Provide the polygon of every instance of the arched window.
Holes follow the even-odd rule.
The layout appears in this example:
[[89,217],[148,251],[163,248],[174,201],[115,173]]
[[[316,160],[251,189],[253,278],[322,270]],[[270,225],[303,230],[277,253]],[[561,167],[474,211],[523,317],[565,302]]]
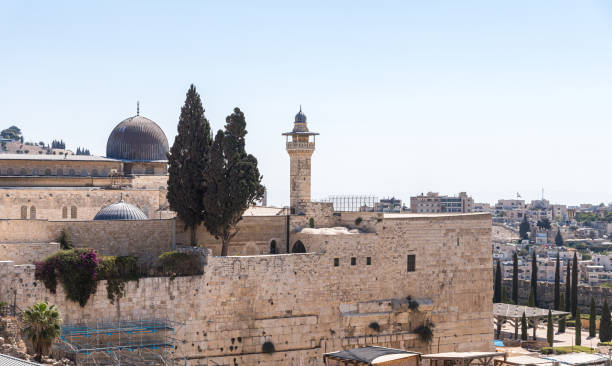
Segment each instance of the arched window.
[[302,242],[299,240],[295,242],[292,248],[292,253],[306,253],[306,249]]
[[83,178],[84,177],[88,176],[88,173],[86,169],[82,169],[80,174]]
[[154,173],[154,167],[150,166],[147,166],[145,169],[145,174],[149,175],[153,175]]
[[91,176],[96,177],[99,175],[98,172],[98,170],[97,169],[93,169],[91,173]]
[[272,240],[270,243],[270,254],[278,254],[277,249],[277,244],[275,240]]
[[67,219],[68,217],[68,211],[66,206],[62,207],[62,217],[63,219]]
[[44,174],[44,175],[48,176],[52,175],[51,169],[45,169]]
[[7,170],[7,174],[8,176],[12,176],[14,175],[14,171],[13,168],[8,168]]
[[57,170],[57,175],[59,176],[63,176],[63,169],[59,168]]
[[21,219],[27,219],[27,206],[21,206]]
[[76,219],[77,217],[77,207],[75,206],[71,206],[71,219]]
[[35,206],[31,206],[30,211],[30,219],[36,219],[36,210]]
[[74,169],[70,169],[69,171],[69,175],[71,176],[75,176],[76,174],[75,170]]
[[38,168],[34,168],[32,172],[32,175],[37,176],[39,175],[39,171]]
[[25,168],[22,168],[20,171],[20,175],[22,176],[26,176],[27,174],[27,172]]

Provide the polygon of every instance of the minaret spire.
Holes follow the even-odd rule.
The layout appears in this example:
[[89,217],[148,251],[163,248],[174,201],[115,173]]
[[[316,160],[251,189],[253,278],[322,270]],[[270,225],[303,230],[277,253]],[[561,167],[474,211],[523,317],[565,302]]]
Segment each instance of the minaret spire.
[[139,103],[141,102],[137,101],[137,117],[139,114]]

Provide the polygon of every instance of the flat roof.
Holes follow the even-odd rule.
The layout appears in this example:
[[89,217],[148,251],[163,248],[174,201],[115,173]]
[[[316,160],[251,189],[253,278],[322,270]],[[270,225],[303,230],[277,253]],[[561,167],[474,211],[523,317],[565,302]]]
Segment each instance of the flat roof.
[[416,218],[431,218],[444,217],[448,217],[453,216],[451,217],[463,216],[470,217],[475,216],[473,217],[480,216],[490,216],[491,214],[487,212],[485,213],[480,212],[476,213],[453,213],[447,212],[445,213],[384,213],[383,216],[386,219],[393,219]]
[[100,161],[119,162],[120,160],[103,157],[99,156],[87,155],[67,155],[59,154],[61,155],[43,154],[0,154],[0,160],[16,160],[51,161]]
[[503,356],[506,354],[503,352],[448,352],[446,353],[440,353],[423,355],[422,358],[427,359],[450,360],[455,360],[462,359],[460,360],[476,359],[486,357],[490,357]]
[[[540,308],[521,305],[517,305],[501,303],[494,303],[493,311],[493,315],[497,317],[501,317],[517,319],[522,317],[523,313],[525,313],[526,318],[544,317],[548,316],[548,310]],[[552,310],[552,316],[570,315],[569,312],[560,311]]]
[[604,356],[597,354],[589,354],[582,352],[584,353],[574,353],[559,355],[549,355],[543,358],[554,361],[560,362],[561,364],[572,365],[586,365],[599,364],[607,362],[608,358]]
[[504,361],[505,364],[516,365],[533,365],[548,364],[552,364],[554,361],[526,355],[519,356],[509,357]]
[[370,365],[374,365],[378,363],[387,362],[393,360],[417,356],[421,353],[376,346],[365,346],[367,347],[354,348],[354,349],[338,351],[324,354],[323,359],[328,358],[344,360],[348,360],[366,363]]

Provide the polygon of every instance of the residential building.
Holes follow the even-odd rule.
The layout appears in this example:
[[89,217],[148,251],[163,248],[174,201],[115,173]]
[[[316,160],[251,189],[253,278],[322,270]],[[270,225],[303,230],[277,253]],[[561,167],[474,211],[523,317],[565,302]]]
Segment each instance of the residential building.
[[410,210],[414,213],[440,213],[444,212],[453,213],[467,213],[474,212],[474,201],[472,197],[468,196],[466,192],[461,192],[456,196],[441,196],[436,192],[428,192],[427,195],[422,194],[418,196],[411,197],[410,204]]

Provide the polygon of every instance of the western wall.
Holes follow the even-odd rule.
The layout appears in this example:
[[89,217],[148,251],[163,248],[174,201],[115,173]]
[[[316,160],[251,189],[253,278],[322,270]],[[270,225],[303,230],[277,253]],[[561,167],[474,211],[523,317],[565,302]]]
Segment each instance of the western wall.
[[[144,278],[137,282],[128,283],[125,297],[111,304],[103,283],[99,284],[98,291],[83,308],[66,300],[61,288],[54,296],[34,280],[34,266],[7,261],[0,262],[0,300],[25,308],[36,301],[45,300],[57,304],[66,322],[100,319],[100,313],[109,318],[151,317],[165,315],[186,325],[176,334],[181,340],[174,357],[186,358],[188,364],[253,365],[321,365],[323,352],[365,345],[377,345],[424,352],[482,350],[490,350],[492,346],[492,261],[490,253],[491,218],[489,214],[441,215],[415,215],[373,214],[364,216],[363,223],[356,225],[354,214],[338,216],[321,205],[309,216],[289,216],[291,230],[286,230],[286,216],[270,217],[245,217],[240,235],[254,240],[256,250],[264,250],[270,241],[287,234],[291,244],[300,239],[309,253],[292,254],[215,257],[208,252],[202,276]],[[172,242],[171,233],[156,240],[165,231],[172,232],[172,220],[149,220],[134,222],[114,222],[99,232],[128,230],[132,232],[128,246],[135,252],[144,252],[151,241]],[[320,228],[344,220],[345,226],[365,226],[362,231],[327,236],[316,230],[302,230],[311,217]],[[435,323],[432,343],[423,343],[413,329],[428,321]],[[276,351],[270,354],[262,351],[263,342],[273,342]],[[33,225],[59,225],[59,222],[28,220]],[[267,234],[258,229],[258,221],[275,229]],[[410,310],[408,297],[420,303],[419,310]],[[200,233],[198,240],[215,245],[213,239]],[[88,244],[102,241],[103,237],[90,236]],[[249,246],[238,238],[236,250]],[[68,227],[89,224],[76,222],[63,222]],[[414,256],[414,268],[409,267],[409,256]],[[26,220],[11,220],[11,226]],[[163,228],[151,233],[154,225]],[[185,234],[177,230],[177,238]],[[163,250],[153,246],[151,250]]]

